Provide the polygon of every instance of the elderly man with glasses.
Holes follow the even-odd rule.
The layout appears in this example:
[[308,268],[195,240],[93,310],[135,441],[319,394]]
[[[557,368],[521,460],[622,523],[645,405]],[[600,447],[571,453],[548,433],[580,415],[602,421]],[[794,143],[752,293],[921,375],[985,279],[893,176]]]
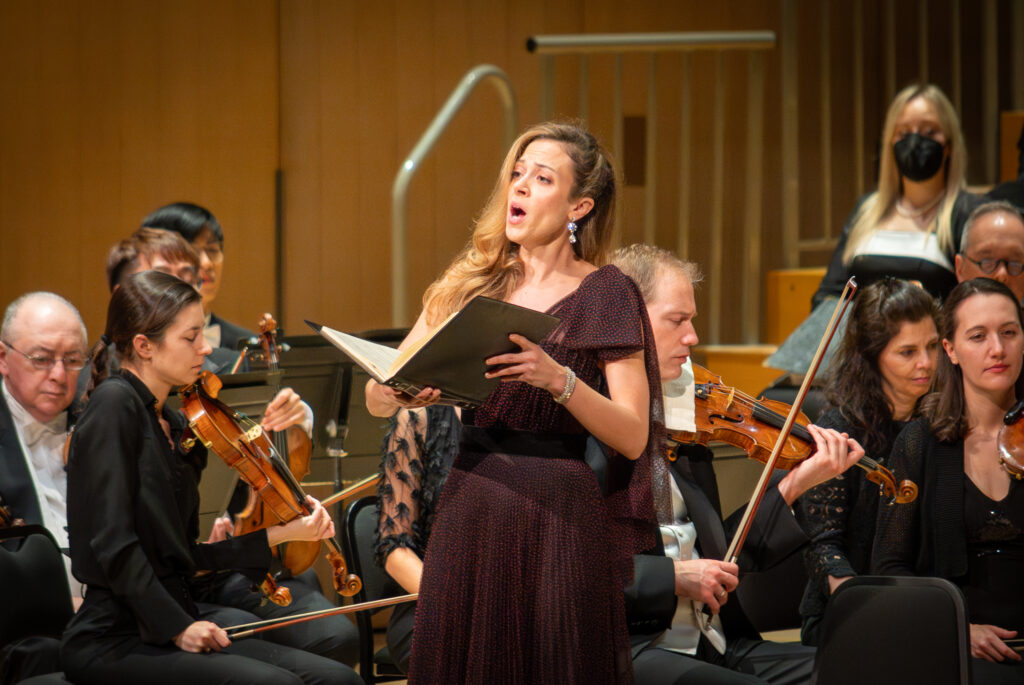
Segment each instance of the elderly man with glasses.
[[980,277],[986,277],[1001,282],[1011,289],[1019,301],[1024,300],[1024,215],[1013,205],[1004,201],[994,201],[980,205],[971,213],[965,224],[961,239],[960,252],[955,258],[955,270],[958,282]]
[[[19,297],[7,309],[0,326],[0,494],[13,517],[22,519],[29,524],[41,524],[51,533],[61,548],[68,548],[66,506],[66,479],[63,450],[71,420],[69,408],[74,400],[77,378],[85,365],[87,356],[86,329],[78,311],[70,302],[53,293],[35,292]],[[6,645],[0,652],[0,680],[15,682],[28,676],[60,670],[58,658],[59,643],[51,638],[33,637]],[[69,585],[76,609],[81,604],[83,587],[70,575],[70,558],[65,556]]]
[[[77,379],[87,360],[86,328],[77,310],[69,301],[53,293],[35,292],[17,298],[7,309],[0,327],[0,374],[4,378],[0,387],[0,495],[13,516],[31,524],[40,524],[47,528],[62,548],[68,547],[66,509],[66,473],[64,469],[63,450],[69,426],[69,408],[74,400]],[[81,602],[81,586],[71,577],[69,564],[68,576],[76,605]]]
[[43,524],[63,547],[67,547],[66,516],[66,477],[62,455],[69,425],[69,408],[75,396],[76,381],[87,360],[86,328],[77,310],[69,301],[53,293],[35,292],[20,297],[7,308],[0,330],[0,374],[3,378],[0,393],[0,494],[13,515],[30,523]]

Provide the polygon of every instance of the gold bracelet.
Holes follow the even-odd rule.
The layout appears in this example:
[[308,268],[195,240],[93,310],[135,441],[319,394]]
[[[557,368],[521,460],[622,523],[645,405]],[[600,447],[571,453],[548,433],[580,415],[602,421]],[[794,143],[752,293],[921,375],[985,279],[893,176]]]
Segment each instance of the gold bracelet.
[[559,404],[565,404],[570,398],[574,391],[576,380],[576,375],[570,367],[566,366],[565,369],[566,375],[564,388],[562,392],[559,396],[554,398],[554,401]]

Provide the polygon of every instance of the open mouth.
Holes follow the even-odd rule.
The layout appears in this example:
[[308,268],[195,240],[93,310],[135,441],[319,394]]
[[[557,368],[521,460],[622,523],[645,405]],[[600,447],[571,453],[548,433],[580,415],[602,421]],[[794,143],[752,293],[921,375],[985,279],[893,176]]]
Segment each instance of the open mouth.
[[515,204],[511,204],[509,212],[509,218],[512,223],[518,223],[525,217],[526,213],[521,207]]

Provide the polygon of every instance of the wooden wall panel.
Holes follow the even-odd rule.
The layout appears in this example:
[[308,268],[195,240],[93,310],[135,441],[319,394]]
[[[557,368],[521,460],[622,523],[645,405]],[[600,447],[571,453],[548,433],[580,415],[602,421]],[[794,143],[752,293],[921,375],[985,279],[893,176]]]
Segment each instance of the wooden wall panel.
[[[250,327],[257,313],[274,305],[274,171],[284,171],[283,323],[287,333],[304,333],[304,317],[354,330],[390,326],[391,185],[399,166],[464,73],[476,64],[490,62],[507,71],[518,93],[520,128],[539,119],[541,61],[525,51],[525,39],[539,33],[773,29],[781,42],[763,55],[761,272],[741,276],[760,282],[764,270],[783,265],[822,265],[830,249],[783,253],[783,123],[795,125],[798,174],[786,197],[795,198],[795,232],[805,240],[833,240],[859,191],[873,186],[877,139],[891,94],[922,71],[949,91],[960,76],[972,183],[987,183],[982,78],[996,79],[1001,109],[1020,96],[1006,86],[1022,69],[1001,66],[994,75],[980,72],[985,40],[999,40],[999,56],[1015,55],[1004,39],[1020,34],[1024,14],[1009,0],[995,0],[999,32],[989,37],[971,4],[956,0],[828,2],[787,0],[766,3],[588,0],[565,2],[443,0],[361,3],[350,0],[96,0],[92,2],[13,0],[0,5],[0,158],[1,300],[36,287],[63,291],[81,305],[92,332],[98,332],[106,304],[101,265],[109,244],[134,229],[142,216],[160,204],[186,198],[211,207],[228,232],[226,283],[217,310]],[[733,306],[742,286],[735,273],[745,216],[748,57],[744,54],[695,53],[686,59],[691,97],[684,109],[679,89],[684,72],[682,55],[659,55],[656,66],[658,112],[647,113],[649,56],[636,54],[623,57],[623,115],[644,117],[657,133],[656,241],[675,249],[680,215],[690,227],[684,253],[709,269],[713,255],[710,228],[718,215],[728,247],[722,267],[697,294],[702,312]],[[410,186],[409,296],[415,310],[421,291],[458,251],[493,184],[504,150],[499,101],[486,83],[458,117]],[[590,85],[581,92],[579,56],[556,61],[553,109],[563,116],[586,112],[589,127],[611,148],[614,143],[612,57],[587,58]],[[620,243],[642,239],[646,220],[644,187],[628,186],[621,193]],[[680,198],[680,120],[685,108],[691,123],[685,202]],[[743,327],[735,315],[723,315],[718,341],[737,341]],[[716,140],[721,140],[722,205],[713,203]],[[800,106],[791,118],[783,115],[782,90],[795,83]],[[783,9],[795,7],[796,32],[782,33]],[[796,62],[784,72],[781,46],[795,43]],[[716,63],[721,63],[721,101],[715,109]],[[853,92],[859,54],[864,91]],[[961,64],[948,45],[962,44]],[[924,18],[926,38],[915,36]],[[863,118],[857,135],[857,101]]]
[[132,232],[146,213],[165,203],[185,198],[210,207],[228,232],[225,281],[216,310],[250,327],[273,297],[273,174],[277,164],[277,4],[269,0],[136,2],[109,0],[94,2],[6,2],[0,5],[0,138],[0,227],[4,257],[0,275],[0,301],[6,303],[22,292],[44,288],[62,293],[79,306],[94,340],[102,332],[107,299],[103,265],[109,245]]
[[[413,5],[385,2],[372,5],[308,0],[282,3],[282,159],[286,184],[285,227],[288,243],[285,295],[288,327],[294,328],[302,318],[319,318],[351,330],[390,326],[390,187],[400,164],[463,74],[477,63],[493,62],[510,74],[519,98],[521,128],[537,120],[540,109],[540,59],[524,50],[527,36],[547,33],[774,28],[778,10],[772,5],[751,10],[750,4],[734,1],[709,9],[702,4],[653,1],[624,6],[611,0],[580,0],[552,5],[541,1],[482,3],[439,0]],[[410,185],[409,298],[418,307],[420,293],[465,243],[472,221],[489,193],[504,150],[501,144],[501,110],[486,84],[460,115]],[[666,153],[657,160],[659,187],[674,188],[680,171],[670,152],[679,148],[678,129],[680,56],[659,57],[657,84],[662,108],[654,120]],[[739,79],[728,91],[727,112],[729,183],[742,179],[746,56],[727,59],[727,77]],[[598,56],[587,61],[592,83],[585,95],[589,126],[611,147],[614,126],[611,120],[612,59]],[[579,57],[561,59],[555,69],[554,114],[571,117],[580,113]],[[648,61],[645,54],[624,57],[625,115],[646,113]],[[619,228],[622,243],[643,239],[644,188],[626,187],[621,198],[625,220]],[[707,124],[712,114],[703,92],[714,82],[709,55],[697,55],[695,66],[695,127]],[[657,241],[674,247],[675,192],[668,192],[658,206]],[[734,207],[729,214],[730,232],[740,231],[743,208]],[[707,240],[706,230],[695,233],[694,257],[700,257]],[[709,206],[694,206],[694,225],[706,228],[701,216]],[[777,81],[777,62],[769,55],[767,72]],[[707,148],[700,150],[699,165],[707,166]],[[766,220],[766,230],[778,231],[778,221]],[[334,144],[325,143],[328,128],[337,136]],[[694,181],[708,177],[698,165]],[[329,242],[314,239],[314,234],[332,236]],[[334,93],[333,105],[326,102],[325,93]],[[771,190],[764,201],[778,203]],[[708,197],[695,187],[694,197]],[[335,182],[322,183],[329,173]]]

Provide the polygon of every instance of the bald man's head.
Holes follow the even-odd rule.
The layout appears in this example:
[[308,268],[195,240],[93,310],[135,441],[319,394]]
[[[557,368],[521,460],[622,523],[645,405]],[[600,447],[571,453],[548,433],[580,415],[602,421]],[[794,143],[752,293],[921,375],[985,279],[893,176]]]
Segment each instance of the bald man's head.
[[78,376],[87,357],[87,340],[85,326],[76,308],[65,299],[53,293],[33,292],[18,298],[7,308],[0,329],[0,371],[9,394],[38,421],[48,422],[54,419],[70,405],[73,400]]

